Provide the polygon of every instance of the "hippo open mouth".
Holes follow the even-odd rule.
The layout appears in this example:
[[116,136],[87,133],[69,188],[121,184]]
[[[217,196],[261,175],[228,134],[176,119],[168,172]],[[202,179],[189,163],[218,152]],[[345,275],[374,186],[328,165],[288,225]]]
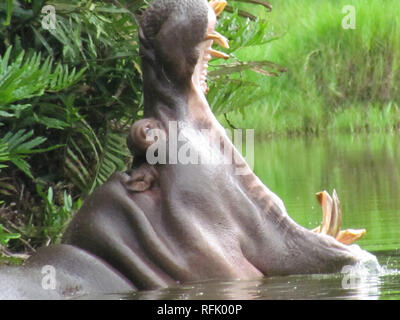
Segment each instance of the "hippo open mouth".
[[[289,217],[281,199],[267,188],[253,172],[212,113],[205,96],[208,61],[213,57],[227,58],[227,55],[211,48],[214,42],[224,47],[228,46],[227,39],[215,32],[216,16],[224,9],[225,1],[215,0],[209,3],[205,0],[157,0],[152,3],[142,17],[140,32],[140,52],[142,59],[144,98],[144,118],[133,125],[127,142],[134,157],[132,169],[125,173],[116,173],[87,199],[82,208],[76,215],[63,236],[62,245],[38,253],[27,265],[55,264],[66,271],[84,277],[78,269],[95,259],[125,280],[121,288],[144,289],[168,286],[180,282],[213,279],[249,279],[265,276],[307,273],[339,272],[343,266],[355,264],[360,258],[360,249],[348,245],[361,236],[363,231],[340,231],[340,206],[335,193],[332,199],[325,193],[318,195],[324,211],[324,221],[320,228],[310,231],[300,226]],[[109,276],[99,269],[100,278]],[[211,157],[217,161],[206,161]]]

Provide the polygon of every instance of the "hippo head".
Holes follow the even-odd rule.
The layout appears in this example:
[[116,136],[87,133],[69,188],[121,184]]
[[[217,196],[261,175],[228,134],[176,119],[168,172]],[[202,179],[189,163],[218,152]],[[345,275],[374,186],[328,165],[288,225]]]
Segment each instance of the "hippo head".
[[143,289],[169,285],[178,281],[194,281],[208,279],[249,279],[263,276],[340,271],[344,265],[355,264],[362,255],[355,247],[345,245],[329,235],[310,231],[298,225],[288,215],[282,201],[261,182],[232,143],[227,133],[214,116],[206,100],[206,86],[207,64],[212,56],[227,57],[223,54],[210,48],[214,42],[227,47],[226,39],[214,31],[217,16],[226,3],[220,0],[157,0],[152,3],[142,17],[139,31],[144,87],[144,118],[133,125],[128,138],[128,145],[134,157],[132,169],[124,173],[116,173],[86,201],[69,226],[62,242],[78,246],[105,260],[129,279],[136,288]]
[[173,92],[181,95],[190,90],[192,76],[197,63],[202,60],[201,54],[204,52],[200,44],[204,41],[208,26],[209,16],[215,20],[215,13],[212,17],[212,9],[210,12],[206,1],[174,1],[158,1],[153,3],[144,14],[141,20],[141,26],[139,36],[141,45],[140,52],[142,59],[143,76],[145,88],[145,94],[152,92],[147,91],[157,84],[161,86],[161,90],[169,89]]

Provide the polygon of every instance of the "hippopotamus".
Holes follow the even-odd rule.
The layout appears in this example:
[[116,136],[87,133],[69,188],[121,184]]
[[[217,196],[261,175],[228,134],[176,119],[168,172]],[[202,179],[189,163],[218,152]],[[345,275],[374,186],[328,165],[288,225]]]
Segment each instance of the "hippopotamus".
[[87,294],[122,292],[153,289],[190,281],[241,279],[254,279],[267,276],[339,272],[344,265],[353,265],[364,259],[367,253],[351,243],[365,232],[358,230],[340,230],[341,214],[339,201],[335,192],[331,198],[326,192],[317,195],[324,213],[323,224],[314,230],[305,229],[290,218],[281,199],[263,184],[234,145],[227,132],[216,119],[206,99],[208,61],[213,57],[225,58],[229,56],[210,47],[214,42],[224,47],[228,46],[228,40],[215,31],[217,16],[227,3],[222,0],[154,0],[141,17],[139,33],[143,78],[144,106],[144,118],[133,124],[127,138],[127,143],[134,158],[130,171],[115,173],[87,199],[67,227],[60,244],[41,248],[20,267],[4,267],[0,269],[0,298],[28,298],[61,299]]

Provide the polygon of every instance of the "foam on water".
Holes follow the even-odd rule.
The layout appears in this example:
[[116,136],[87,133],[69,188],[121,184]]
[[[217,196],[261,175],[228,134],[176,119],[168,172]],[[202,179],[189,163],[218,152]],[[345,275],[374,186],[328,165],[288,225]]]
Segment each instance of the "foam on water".
[[378,274],[382,275],[384,272],[384,268],[382,268],[378,261],[377,257],[369,252],[360,248],[358,245],[354,244],[350,246],[352,250],[356,255],[359,259],[359,261],[356,265],[352,266],[354,269],[356,273],[365,274]]
[[343,266],[341,273],[343,274],[342,283],[342,288],[353,292],[345,297],[347,298],[368,299],[378,299],[381,293],[381,286],[383,281],[382,277],[389,275],[393,275],[400,274],[400,271],[395,269],[390,269],[385,266],[380,265],[376,256],[362,249],[357,244],[350,247],[360,260],[354,265]]

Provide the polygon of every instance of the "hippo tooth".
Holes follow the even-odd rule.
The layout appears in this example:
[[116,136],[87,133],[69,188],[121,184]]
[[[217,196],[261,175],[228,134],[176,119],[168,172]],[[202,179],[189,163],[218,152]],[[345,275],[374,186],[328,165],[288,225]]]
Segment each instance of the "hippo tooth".
[[319,202],[322,208],[323,214],[323,218],[321,230],[320,232],[325,234],[329,234],[329,232],[331,224],[333,201],[329,194],[325,191],[323,191],[316,194],[317,199]]
[[200,87],[204,94],[208,92],[209,88],[208,88],[206,83],[203,81],[201,81]]
[[209,2],[209,4],[213,9],[217,17],[223,10],[224,10],[227,4],[228,3],[224,0],[213,0]]
[[331,236],[340,242],[347,245],[351,244],[362,237],[366,234],[366,229],[354,229],[340,230],[341,225],[342,221],[342,213],[340,203],[335,189],[333,191],[332,197],[325,191],[320,192],[316,194],[318,202],[319,202],[322,208],[323,214],[323,219],[321,225],[311,231],[316,233],[320,233],[325,234]]
[[225,53],[212,49],[209,50],[209,51],[212,57],[227,59],[229,58],[229,55]]
[[208,33],[206,36],[205,40],[213,40],[219,45],[224,48],[229,48],[229,46],[228,39],[222,35],[215,31],[212,33]]
[[349,245],[353,243],[357,240],[364,236],[366,234],[366,230],[364,229],[347,229],[339,232],[338,236],[336,238],[339,242]]

